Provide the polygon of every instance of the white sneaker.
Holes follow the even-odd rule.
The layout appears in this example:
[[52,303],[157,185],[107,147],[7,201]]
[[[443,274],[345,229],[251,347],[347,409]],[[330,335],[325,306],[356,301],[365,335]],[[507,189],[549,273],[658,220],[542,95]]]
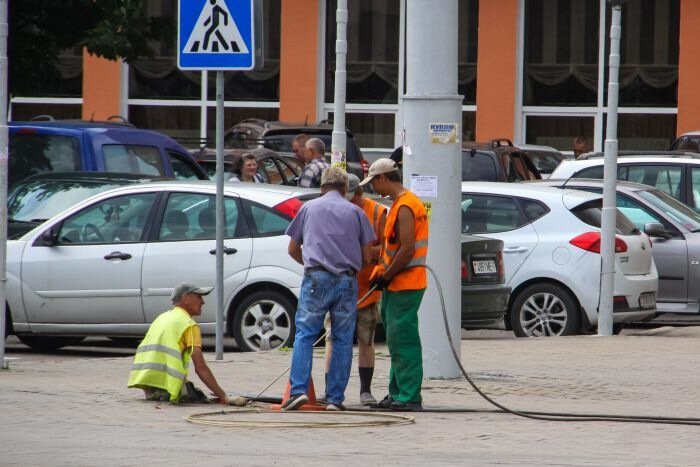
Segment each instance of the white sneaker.
[[345,411],[346,409],[344,405],[342,404],[328,404],[325,410],[328,411]]
[[367,406],[378,403],[377,402],[377,401],[373,395],[369,392],[365,392],[360,394],[360,401],[362,405]]

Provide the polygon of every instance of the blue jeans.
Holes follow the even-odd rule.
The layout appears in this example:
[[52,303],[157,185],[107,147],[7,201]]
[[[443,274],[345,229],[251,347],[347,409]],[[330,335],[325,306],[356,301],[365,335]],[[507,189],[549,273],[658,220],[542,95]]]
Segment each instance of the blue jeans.
[[327,402],[331,404],[341,404],[345,398],[344,394],[349,378],[352,362],[353,339],[357,313],[357,277],[344,274],[337,275],[324,271],[315,271],[306,274],[302,282],[300,297],[295,319],[296,332],[290,374],[290,395],[307,394],[312,367],[314,342],[320,337],[326,312],[330,312],[332,326],[331,335],[333,346],[326,391]]

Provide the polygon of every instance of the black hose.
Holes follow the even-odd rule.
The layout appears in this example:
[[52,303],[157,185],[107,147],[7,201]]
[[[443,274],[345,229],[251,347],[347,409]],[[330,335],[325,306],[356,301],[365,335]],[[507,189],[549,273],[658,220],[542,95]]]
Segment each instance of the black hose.
[[635,423],[672,424],[685,425],[700,425],[700,418],[673,417],[639,416],[607,414],[591,414],[581,413],[520,411],[511,409],[499,403],[487,395],[475,384],[462,364],[451,337],[444,298],[441,286],[436,274],[432,268],[426,265],[420,265],[411,267],[425,267],[432,275],[437,285],[440,299],[445,330],[453,357],[467,381],[479,395],[500,410],[449,408],[423,408],[422,412],[449,413],[507,413],[526,418],[538,420],[579,422],[584,421],[601,421]]

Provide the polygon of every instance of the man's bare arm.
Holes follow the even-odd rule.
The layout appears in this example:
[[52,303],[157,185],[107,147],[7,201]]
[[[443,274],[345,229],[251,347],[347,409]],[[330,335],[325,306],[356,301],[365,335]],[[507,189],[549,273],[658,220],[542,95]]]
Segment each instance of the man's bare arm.
[[228,402],[227,396],[223,389],[219,385],[212,372],[205,361],[201,347],[194,347],[191,357],[197,375],[200,379],[218,398],[220,403],[226,405]]
[[294,240],[290,239],[288,250],[289,255],[296,261],[303,266],[302,250],[300,245]]

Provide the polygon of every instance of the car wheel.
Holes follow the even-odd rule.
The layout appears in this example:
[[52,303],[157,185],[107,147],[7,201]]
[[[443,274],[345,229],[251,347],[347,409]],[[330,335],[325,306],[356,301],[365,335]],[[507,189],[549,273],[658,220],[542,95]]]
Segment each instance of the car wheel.
[[517,295],[512,304],[510,312],[510,322],[516,336],[521,337],[546,336],[559,336],[576,334],[579,326],[579,311],[575,301],[569,292],[555,284],[540,283],[528,286]]
[[251,294],[242,300],[236,309],[233,320],[233,335],[239,348],[244,351],[252,351],[269,350],[284,346],[289,346],[293,343],[295,328],[294,323],[295,307],[292,301],[281,293],[274,291],[259,291]]
[[36,350],[45,351],[49,351],[59,349],[66,346],[76,345],[82,341],[85,337],[70,337],[48,336],[18,335],[19,340],[24,344]]

